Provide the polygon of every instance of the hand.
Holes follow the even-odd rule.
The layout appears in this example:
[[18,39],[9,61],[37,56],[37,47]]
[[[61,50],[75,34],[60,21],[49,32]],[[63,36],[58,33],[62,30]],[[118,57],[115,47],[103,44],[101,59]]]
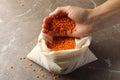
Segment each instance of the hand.
[[[92,22],[91,24],[89,19],[88,21],[88,17],[90,10],[86,9],[84,9],[77,7],[71,6],[68,6],[64,7],[60,7],[56,9],[56,10],[49,14],[50,15],[46,17],[43,21],[43,26],[42,24],[43,29],[42,30],[44,34],[46,31],[46,28],[50,26],[49,25],[51,22],[53,18],[51,18],[60,14],[67,14],[69,18],[70,18],[74,21],[75,21],[76,24],[75,29],[76,29],[73,33],[69,33],[68,31],[67,36],[74,37],[81,37],[89,35],[92,31]],[[45,34],[47,34],[53,36],[63,36],[65,35],[55,33],[51,31],[47,31],[49,32]]]

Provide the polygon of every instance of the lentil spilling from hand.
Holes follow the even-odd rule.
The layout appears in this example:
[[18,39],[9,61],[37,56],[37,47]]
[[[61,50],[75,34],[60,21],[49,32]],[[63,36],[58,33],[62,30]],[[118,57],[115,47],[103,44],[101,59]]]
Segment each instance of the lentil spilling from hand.
[[75,47],[75,38],[65,37],[56,37],[54,38],[52,43],[47,42],[47,47],[49,48],[53,51],[61,50],[74,49]]
[[67,32],[68,32],[72,33],[75,29],[75,22],[72,20],[66,15],[58,15],[60,16],[53,17],[53,19],[49,25],[49,27],[47,27],[47,31],[45,32],[51,31],[58,34],[62,34],[62,35],[66,36]]
[[71,37],[67,37],[67,32],[69,31],[71,33],[74,31],[75,27],[75,22],[72,20],[66,15],[63,16],[59,15],[61,16],[57,16],[53,18],[53,20],[50,25],[48,29],[48,31],[53,31],[55,33],[66,35],[66,38],[65,36],[63,37],[54,37],[52,43],[47,42],[47,47],[51,49],[53,51],[61,50],[74,49],[76,44],[75,43],[75,38]]

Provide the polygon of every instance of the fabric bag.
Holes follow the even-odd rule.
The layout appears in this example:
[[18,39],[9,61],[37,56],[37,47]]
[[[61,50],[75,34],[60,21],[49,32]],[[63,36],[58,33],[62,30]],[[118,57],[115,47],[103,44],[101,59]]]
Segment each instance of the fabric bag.
[[84,65],[93,61],[97,60],[96,56],[88,49],[90,48],[88,48],[91,42],[91,38],[90,36],[82,38],[83,39],[75,39],[76,46],[75,49],[63,50],[55,51],[51,51],[48,47],[47,49],[46,41],[44,37],[43,33],[40,33],[38,41],[38,43],[33,49],[27,56],[29,59],[33,61],[42,66],[49,71],[57,74],[67,74]]

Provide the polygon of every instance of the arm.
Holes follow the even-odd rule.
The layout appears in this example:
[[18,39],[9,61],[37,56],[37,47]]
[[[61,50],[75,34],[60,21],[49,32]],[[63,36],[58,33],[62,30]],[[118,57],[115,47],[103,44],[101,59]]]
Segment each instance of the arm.
[[[67,13],[69,18],[71,18],[74,22],[75,20],[76,25],[75,28],[76,30],[72,33],[68,33],[67,36],[74,37],[83,37],[89,35],[89,34],[104,28],[112,26],[115,24],[120,23],[120,0],[109,0],[107,1],[101,5],[93,9],[84,9],[79,7],[71,6],[60,7],[58,8],[54,11],[48,16],[44,19],[42,27],[43,27],[42,30],[44,33],[52,36],[58,36],[58,35],[55,34],[57,33],[51,32],[52,33],[51,35],[48,31],[48,33],[45,33],[46,28],[50,26],[49,25],[50,21],[52,21],[52,16],[58,16],[56,15]],[[65,36],[60,34],[59,36],[61,36]]]
[[107,1],[101,5],[92,10],[89,16],[90,20],[94,21],[93,22],[94,30],[95,31],[108,27],[110,27],[116,24],[120,23],[120,0],[109,0]]

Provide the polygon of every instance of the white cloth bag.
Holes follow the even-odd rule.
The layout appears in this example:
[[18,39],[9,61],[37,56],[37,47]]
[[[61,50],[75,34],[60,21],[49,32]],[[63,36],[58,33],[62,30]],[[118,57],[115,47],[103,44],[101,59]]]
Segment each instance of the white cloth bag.
[[48,49],[46,45],[46,40],[45,42],[44,37],[42,33],[41,33],[38,40],[38,43],[33,49],[27,56],[30,60],[32,60],[38,64],[42,66],[48,70],[57,74],[65,74],[69,73],[82,66],[93,61],[97,60],[96,56],[88,49],[90,48],[88,48],[91,42],[91,38],[90,36],[82,38],[83,39],[75,39],[76,45],[75,49],[64,50],[54,51],[50,51],[50,49]]

